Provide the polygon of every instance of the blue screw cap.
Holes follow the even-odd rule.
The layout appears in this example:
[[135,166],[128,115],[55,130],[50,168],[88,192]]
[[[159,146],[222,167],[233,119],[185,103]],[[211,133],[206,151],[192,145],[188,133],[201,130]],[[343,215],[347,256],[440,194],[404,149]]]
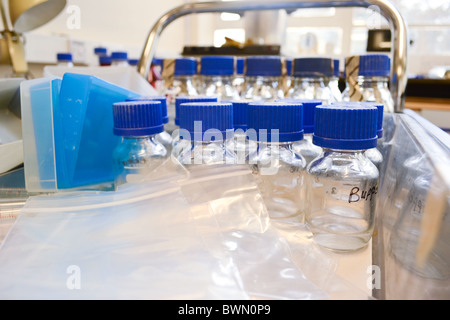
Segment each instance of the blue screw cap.
[[239,101],[232,101],[233,107],[233,118],[234,128],[237,129],[247,130],[248,108],[248,104],[250,103],[250,99],[249,101],[241,100],[237,100]]
[[152,100],[160,101],[161,103],[162,115],[163,123],[168,123],[169,119],[167,109],[167,100],[166,96],[140,96],[136,97],[127,99],[127,101],[154,101]]
[[[248,105],[248,123],[247,128],[255,130],[257,135],[256,139],[259,141],[265,141],[269,142],[273,141],[284,142],[290,142],[302,140],[304,131],[303,128],[303,105],[299,103],[271,102],[253,102]],[[272,134],[272,130],[274,130],[278,128],[278,140]],[[248,138],[253,140],[256,138],[249,134],[248,133]],[[266,130],[267,137],[263,132],[262,130]]]
[[64,61],[71,62],[73,61],[73,57],[71,53],[57,53],[57,60],[60,61]]
[[[217,141],[232,137],[234,131],[233,122],[233,107],[232,103],[216,102],[193,102],[191,103],[184,103],[180,110],[180,129],[186,130],[190,135],[190,140],[197,141],[209,141],[213,140]],[[180,138],[185,138],[183,130],[180,130]],[[208,130],[211,132],[211,136],[205,134]]]
[[317,145],[325,148],[345,150],[363,150],[373,148],[377,146],[377,133],[378,111],[376,107],[361,104],[341,103],[340,104],[324,105],[315,106],[315,125],[313,137],[313,143]]
[[277,102],[294,103],[299,103],[303,105],[303,123],[304,133],[306,134],[310,134],[314,132],[314,120],[315,110],[316,106],[320,105],[324,102],[322,100],[306,99],[294,99],[287,98],[283,99],[279,99],[275,101]]
[[319,77],[332,77],[334,68],[334,63],[332,59],[328,58],[296,58],[293,62],[293,77],[310,77],[314,78]]
[[193,75],[197,74],[197,60],[194,58],[179,58],[175,60],[175,66],[174,75],[181,75],[179,76],[186,75]]
[[203,75],[212,76],[219,76],[234,75],[234,62],[235,58],[232,56],[206,56],[201,58],[201,69],[200,73]]
[[180,112],[181,104],[193,102],[217,102],[218,98],[217,97],[203,96],[179,96],[175,98],[175,117],[174,121],[176,125],[180,125]]
[[111,57],[112,60],[128,60],[128,56],[127,52],[123,52],[117,51],[116,52],[112,52]]
[[273,56],[259,56],[255,57],[246,57],[246,69],[245,76],[281,76],[281,71],[282,67],[281,58]]
[[161,133],[164,129],[162,117],[161,102],[155,100],[151,101],[147,100],[148,101],[130,101],[114,103],[113,106],[113,111],[114,127],[113,131],[115,135],[133,137],[151,135]]
[[367,55],[360,55],[359,73],[357,73],[361,76],[371,76],[390,77],[390,59],[388,55],[380,54],[369,54]]

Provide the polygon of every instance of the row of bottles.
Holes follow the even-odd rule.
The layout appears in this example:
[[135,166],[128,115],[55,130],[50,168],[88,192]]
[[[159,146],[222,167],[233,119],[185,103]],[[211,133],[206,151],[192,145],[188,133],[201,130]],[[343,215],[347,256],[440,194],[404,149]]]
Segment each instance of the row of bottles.
[[280,99],[275,102],[239,100],[228,102],[208,97],[192,98],[179,103],[178,117],[179,133],[172,135],[172,144],[168,149],[159,137],[164,133],[164,115],[162,100],[142,99],[138,101],[128,101],[114,104],[115,134],[123,136],[123,142],[116,152],[117,184],[134,181],[145,172],[149,172],[161,164],[169,155],[187,168],[194,165],[205,165],[221,163],[249,165],[254,174],[270,216],[273,220],[288,223],[306,223],[318,244],[335,251],[352,251],[366,246],[373,232],[376,198],[379,175],[377,167],[367,156],[368,151],[376,148],[381,118],[377,114],[383,109],[371,103],[356,102],[324,104],[319,100]]
[[[95,47],[94,50],[94,54],[98,60],[98,66],[137,66],[139,59],[132,59],[128,57],[128,53],[125,51],[113,51],[109,56],[107,49],[103,47]],[[74,65],[73,57],[72,53],[68,52],[61,52],[57,54],[57,65],[63,67],[73,67]]]

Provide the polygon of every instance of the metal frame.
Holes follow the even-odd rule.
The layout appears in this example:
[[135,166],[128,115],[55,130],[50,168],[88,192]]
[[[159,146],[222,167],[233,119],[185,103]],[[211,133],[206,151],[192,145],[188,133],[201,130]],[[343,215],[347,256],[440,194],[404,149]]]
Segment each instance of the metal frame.
[[350,7],[363,7],[367,8],[374,7],[382,16],[386,18],[390,26],[392,37],[391,56],[392,54],[390,87],[394,102],[394,111],[398,113],[403,112],[407,79],[406,69],[407,65],[407,54],[409,41],[406,22],[396,7],[389,0],[338,0],[332,1],[328,0],[302,1],[301,0],[293,1],[261,0],[263,1],[228,1],[200,2],[188,3],[177,7],[165,13],[154,25],[149,33],[144,46],[138,66],[138,71],[146,80],[148,78],[151,62],[155,53],[157,44],[162,31],[173,21],[183,16],[190,14],[221,12],[227,12],[242,13],[246,11],[263,10],[279,10],[284,9],[288,11],[304,8]]

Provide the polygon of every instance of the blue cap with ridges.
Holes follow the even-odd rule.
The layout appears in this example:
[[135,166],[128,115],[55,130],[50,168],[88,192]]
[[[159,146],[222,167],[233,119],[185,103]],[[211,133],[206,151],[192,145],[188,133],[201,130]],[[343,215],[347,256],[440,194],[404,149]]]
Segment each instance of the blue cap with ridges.
[[149,101],[156,100],[161,102],[162,115],[163,123],[168,123],[169,119],[167,111],[167,100],[166,96],[137,96],[139,97],[131,98],[127,99],[127,101],[144,101],[151,100]]
[[294,77],[330,77],[333,75],[334,63],[332,59],[328,58],[296,58],[293,62],[293,73]]
[[241,75],[245,74],[244,73],[245,58],[241,57],[236,57],[236,74]]
[[303,124],[304,132],[305,134],[309,134],[314,132],[314,121],[315,107],[322,104],[322,100],[304,99],[294,99],[287,98],[283,99],[279,99],[275,101],[277,102],[294,103],[301,103],[303,106]]
[[[248,130],[252,129],[256,131],[257,137],[252,136],[252,134],[248,134],[248,138],[254,140],[270,142],[272,141],[285,142],[298,141],[303,139],[303,105],[299,103],[271,102],[253,102],[248,104],[248,115],[247,126]],[[278,128],[278,139],[272,139],[272,130],[274,130]]]
[[235,129],[239,129],[246,130],[247,126],[248,112],[248,105],[251,100],[239,100],[235,101],[232,101],[233,107],[233,119],[234,127]]
[[384,105],[381,103],[376,102],[358,101],[348,101],[344,102],[335,102],[331,105],[344,106],[364,105],[376,107],[378,111],[377,116],[377,133],[378,139],[382,138],[383,132],[383,119]]
[[380,54],[370,54],[366,55],[361,55],[359,65],[359,76],[372,76],[389,77],[390,73],[390,59],[388,55]]
[[112,52],[111,57],[112,60],[128,60],[128,56],[127,52],[115,51],[116,52]]
[[203,75],[212,76],[216,75],[216,76],[234,75],[234,62],[235,58],[232,56],[206,56],[201,58],[201,69],[200,73]]
[[72,55],[71,53],[57,53],[57,60],[60,61],[67,61],[71,62],[73,60]]
[[113,109],[114,127],[113,131],[115,135],[124,136],[132,136],[130,137],[151,135],[161,133],[164,129],[162,118],[161,102],[156,100],[134,101],[118,102],[113,104]]
[[[180,138],[188,139],[195,141],[211,140],[211,137],[207,137],[204,133],[209,130],[216,141],[226,139],[232,136],[234,131],[233,122],[233,107],[232,103],[216,102],[192,102],[190,103],[184,103],[180,111]],[[186,137],[184,134],[183,129],[189,133],[190,137]]]
[[217,102],[218,98],[217,97],[205,96],[179,96],[175,98],[175,117],[174,121],[176,125],[180,125],[180,120],[179,116],[180,112],[180,108],[181,104],[193,102]]
[[359,104],[343,104],[323,105],[316,106],[315,111],[315,125],[313,137],[313,143],[321,147],[334,149],[349,150],[361,150],[373,148],[377,146],[377,131],[378,111],[376,107]]
[[246,69],[245,76],[280,76],[282,67],[281,58],[277,56],[258,56],[254,57],[246,57]]
[[197,60],[194,58],[177,58],[175,61],[175,66],[174,75],[193,75],[197,74]]
[[99,64],[102,65],[110,65],[112,61],[111,57],[107,56],[100,56],[99,59]]

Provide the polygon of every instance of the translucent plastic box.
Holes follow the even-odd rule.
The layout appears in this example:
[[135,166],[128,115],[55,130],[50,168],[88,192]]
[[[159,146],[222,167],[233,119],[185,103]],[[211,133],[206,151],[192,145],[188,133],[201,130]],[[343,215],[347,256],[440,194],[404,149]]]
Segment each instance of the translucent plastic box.
[[66,73],[63,78],[53,77],[24,81],[21,86],[21,99],[24,148],[24,162],[26,186],[28,192],[51,192],[63,189],[83,188],[107,183],[113,180],[112,167],[112,152],[120,140],[113,133],[113,126],[112,103],[138,96],[138,94],[90,75]]

